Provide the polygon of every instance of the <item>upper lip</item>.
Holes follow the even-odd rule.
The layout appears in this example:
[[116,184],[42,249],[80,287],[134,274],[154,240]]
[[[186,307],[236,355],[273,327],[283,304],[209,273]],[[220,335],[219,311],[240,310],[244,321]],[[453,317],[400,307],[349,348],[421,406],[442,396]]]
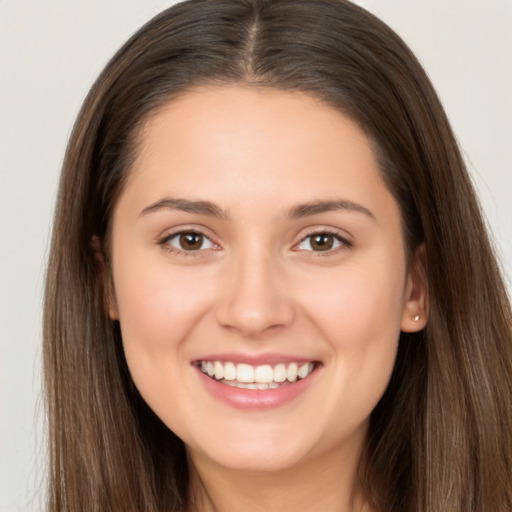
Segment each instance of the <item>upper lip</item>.
[[216,354],[211,354],[199,357],[192,362],[199,363],[202,361],[211,361],[232,362],[236,364],[241,363],[256,366],[267,364],[268,365],[276,365],[280,363],[295,363],[318,362],[317,358],[298,356],[289,354],[269,353],[256,355],[252,355],[235,353],[220,353]]

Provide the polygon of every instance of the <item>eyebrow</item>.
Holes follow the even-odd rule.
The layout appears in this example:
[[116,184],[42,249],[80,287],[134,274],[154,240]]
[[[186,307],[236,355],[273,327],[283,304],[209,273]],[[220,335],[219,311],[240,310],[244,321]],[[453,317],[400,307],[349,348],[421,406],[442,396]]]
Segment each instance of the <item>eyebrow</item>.
[[338,199],[336,200],[321,200],[299,205],[298,205],[290,210],[289,217],[293,219],[296,219],[332,211],[345,210],[361,213],[376,221],[375,215],[370,210],[359,204],[348,200]]
[[[144,215],[164,209],[178,210],[183,212],[209,216],[222,219],[226,219],[229,217],[228,213],[217,205],[209,201],[172,198],[166,197],[144,208],[140,215]],[[361,213],[374,220],[376,220],[372,212],[360,204],[347,200],[339,199],[334,200],[320,200],[298,205],[292,208],[288,213],[288,217],[292,219],[297,219],[332,211],[345,210]]]
[[178,210],[184,212],[210,216],[223,219],[226,219],[228,216],[226,212],[218,206],[208,201],[171,198],[164,198],[144,208],[140,215],[143,215],[164,209]]

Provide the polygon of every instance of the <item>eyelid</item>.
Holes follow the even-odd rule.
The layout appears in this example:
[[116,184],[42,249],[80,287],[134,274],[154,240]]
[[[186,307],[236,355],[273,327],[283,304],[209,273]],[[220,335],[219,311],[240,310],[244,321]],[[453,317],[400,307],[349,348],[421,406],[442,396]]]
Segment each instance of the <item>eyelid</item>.
[[210,238],[203,234],[190,231],[186,231],[182,232],[179,232],[165,238],[165,242],[179,250],[187,250],[179,248],[170,243],[171,241],[176,240],[180,238],[184,235],[196,235],[202,237],[202,246],[206,241],[211,247],[195,249],[195,250],[190,249],[190,252],[197,252],[201,250],[211,249],[216,246],[210,239]]
[[[177,227],[164,231],[156,240],[157,244],[163,247],[170,252],[188,256],[202,256],[205,252],[215,250],[221,249],[221,245],[214,239],[217,237],[210,235],[210,230],[201,226],[193,225],[186,225]],[[343,230],[329,226],[314,226],[301,231],[299,241],[293,245],[292,250],[309,253],[315,256],[327,256],[347,249],[351,249],[354,245],[350,234]],[[190,233],[200,235],[209,241],[213,247],[202,249],[191,250],[181,249],[168,243],[172,239],[186,233]],[[312,249],[303,249],[298,247],[309,238],[321,234],[333,236],[339,242],[339,246],[323,251],[316,251]]]
[[216,245],[221,245],[214,241],[218,237],[209,229],[204,226],[197,224],[181,224],[172,227],[168,227],[165,229],[161,230],[159,234],[155,237],[155,241],[158,243],[162,242],[164,239],[168,239],[174,236],[185,233],[193,233],[201,235],[211,240]]
[[[202,227],[194,226],[181,226],[164,231],[163,234],[157,237],[156,242],[159,246],[172,253],[179,255],[190,256],[194,257],[201,256],[206,252],[219,249],[222,247],[215,241],[215,237],[208,233],[210,231]],[[202,249],[192,250],[181,249],[168,243],[169,241],[184,234],[194,234],[202,236],[210,242],[213,247],[212,247]]]
[[[299,251],[308,252],[315,256],[327,256],[347,249],[351,249],[354,245],[350,235],[343,231],[330,227],[316,226],[308,229],[305,233],[301,233],[299,242],[295,243],[293,247],[294,250]],[[316,235],[329,235],[335,238],[340,244],[336,247],[323,251],[317,251],[299,248],[300,245],[310,238]]]

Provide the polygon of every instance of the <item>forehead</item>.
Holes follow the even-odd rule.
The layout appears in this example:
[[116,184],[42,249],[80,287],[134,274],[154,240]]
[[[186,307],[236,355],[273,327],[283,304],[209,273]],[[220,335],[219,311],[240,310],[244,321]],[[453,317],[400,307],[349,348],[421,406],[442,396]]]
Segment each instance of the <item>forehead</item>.
[[371,196],[382,199],[389,194],[382,180],[370,141],[355,122],[334,108],[311,96],[303,93],[237,86],[207,87],[191,91],[171,101],[150,117],[141,131],[137,155],[124,193],[135,190],[141,201],[147,205],[166,195],[205,199],[226,204],[227,208],[242,203],[246,205],[265,199],[283,207],[334,196],[352,196],[347,199],[365,204]]

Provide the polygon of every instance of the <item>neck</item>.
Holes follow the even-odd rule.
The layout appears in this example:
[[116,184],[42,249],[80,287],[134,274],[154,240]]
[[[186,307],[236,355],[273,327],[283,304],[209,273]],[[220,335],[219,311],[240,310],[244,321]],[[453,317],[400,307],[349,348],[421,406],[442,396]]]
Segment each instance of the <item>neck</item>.
[[336,450],[326,457],[308,459],[295,466],[278,471],[258,472],[231,469],[220,466],[196,453],[189,451],[191,507],[188,512],[238,512],[242,510],[250,510],[254,512],[274,512],[286,510],[297,512],[308,512],[320,510],[324,512],[370,512],[357,476],[357,471],[360,455],[359,451],[341,455]]

